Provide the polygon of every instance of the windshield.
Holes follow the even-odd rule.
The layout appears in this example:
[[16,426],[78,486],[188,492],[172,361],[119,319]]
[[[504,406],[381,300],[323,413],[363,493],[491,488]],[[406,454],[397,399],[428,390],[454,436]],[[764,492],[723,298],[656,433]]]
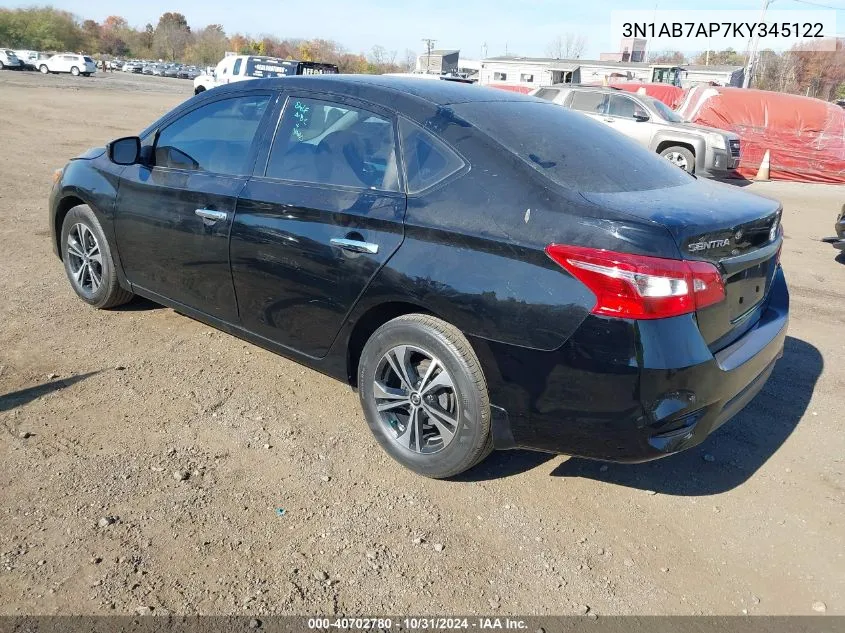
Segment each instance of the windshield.
[[651,102],[652,106],[664,120],[675,123],[684,122],[683,118],[665,104],[657,99],[652,99]]
[[536,171],[557,184],[576,191],[609,193],[614,192],[649,190],[677,186],[688,183],[690,177],[683,171],[644,147],[586,116],[547,102],[527,101],[500,101],[496,102],[469,102],[453,105],[456,114],[515,154]]

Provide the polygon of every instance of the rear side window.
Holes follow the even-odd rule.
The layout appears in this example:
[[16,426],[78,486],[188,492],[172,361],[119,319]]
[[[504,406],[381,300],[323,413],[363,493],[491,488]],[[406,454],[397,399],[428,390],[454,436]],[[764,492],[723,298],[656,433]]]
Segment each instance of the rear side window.
[[311,99],[291,97],[286,102],[270,155],[266,171],[266,177],[328,185],[353,187],[398,192],[399,185],[393,124],[391,120],[366,110],[340,103]]
[[238,58],[235,62],[232,73],[234,75],[238,75],[241,67],[242,62],[242,58]]
[[[614,192],[648,190],[682,185],[690,182],[690,176],[664,159],[601,123],[550,103],[534,101],[512,101],[508,102],[471,102],[452,105],[453,112],[521,159],[533,169],[557,184],[577,191],[610,193]],[[530,121],[532,125],[514,125],[513,121]]]
[[541,99],[552,101],[558,96],[560,90],[545,88],[543,88],[538,90],[534,96]]
[[243,175],[251,171],[246,164],[256,134],[271,97],[267,95],[246,95],[210,103],[189,112],[170,124],[160,132],[155,149],[155,166],[196,171],[204,171],[230,175]]
[[574,91],[568,105],[573,109],[586,113],[601,114],[605,114],[607,109],[608,95],[603,93],[590,91]]
[[406,172],[407,194],[416,194],[437,184],[463,168],[465,163],[452,149],[433,135],[410,121],[400,117],[399,127],[402,143],[402,149]]

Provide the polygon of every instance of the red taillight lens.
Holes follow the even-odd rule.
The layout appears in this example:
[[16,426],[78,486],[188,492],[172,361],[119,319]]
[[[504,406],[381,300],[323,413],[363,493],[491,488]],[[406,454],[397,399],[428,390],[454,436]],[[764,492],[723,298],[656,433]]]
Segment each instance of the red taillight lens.
[[722,277],[715,265],[706,262],[675,260],[567,245],[551,244],[545,249],[549,257],[586,285],[596,296],[596,303],[592,310],[594,314],[634,319],[658,319],[690,313],[723,300],[725,293]]

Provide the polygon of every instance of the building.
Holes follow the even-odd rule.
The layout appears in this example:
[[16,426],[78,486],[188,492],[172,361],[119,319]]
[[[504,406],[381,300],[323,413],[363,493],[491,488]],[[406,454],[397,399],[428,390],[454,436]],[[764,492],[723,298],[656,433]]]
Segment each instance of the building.
[[744,68],[740,66],[722,65],[707,65],[685,64],[681,84],[685,88],[702,84],[714,84],[724,86],[729,86],[742,87],[744,76]]
[[504,87],[532,88],[558,83],[592,83],[601,84],[619,81],[633,81],[667,83],[677,85],[681,82],[681,67],[665,64],[651,64],[640,62],[618,62],[602,60],[535,58],[508,56],[487,58],[482,61],[479,79],[480,84]]
[[639,38],[623,38],[620,43],[620,48],[619,52],[613,53],[600,53],[600,61],[627,62],[644,62],[646,53],[647,40]]
[[436,50],[432,50],[430,54],[425,54],[418,56],[416,71],[431,74],[441,74],[454,73],[458,71],[459,54],[459,50],[449,50],[440,49]]
[[499,56],[482,60],[479,76],[479,84],[526,91],[542,86],[560,83],[605,84],[627,81],[650,83],[664,83],[686,88],[693,85],[714,83],[720,85],[742,86],[743,67],[737,66],[720,66],[657,64],[629,61],[535,58],[508,56]]

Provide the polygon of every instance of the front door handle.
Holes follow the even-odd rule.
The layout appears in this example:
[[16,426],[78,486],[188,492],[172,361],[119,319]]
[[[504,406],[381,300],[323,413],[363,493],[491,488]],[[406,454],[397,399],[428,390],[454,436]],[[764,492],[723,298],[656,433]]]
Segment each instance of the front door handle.
[[229,217],[226,211],[220,211],[209,209],[202,208],[194,210],[196,215],[204,219],[210,221],[210,223],[214,223],[218,221],[225,220]]
[[337,246],[345,250],[358,253],[374,254],[378,254],[378,245],[373,243],[343,238],[333,238],[329,241],[332,245]]

